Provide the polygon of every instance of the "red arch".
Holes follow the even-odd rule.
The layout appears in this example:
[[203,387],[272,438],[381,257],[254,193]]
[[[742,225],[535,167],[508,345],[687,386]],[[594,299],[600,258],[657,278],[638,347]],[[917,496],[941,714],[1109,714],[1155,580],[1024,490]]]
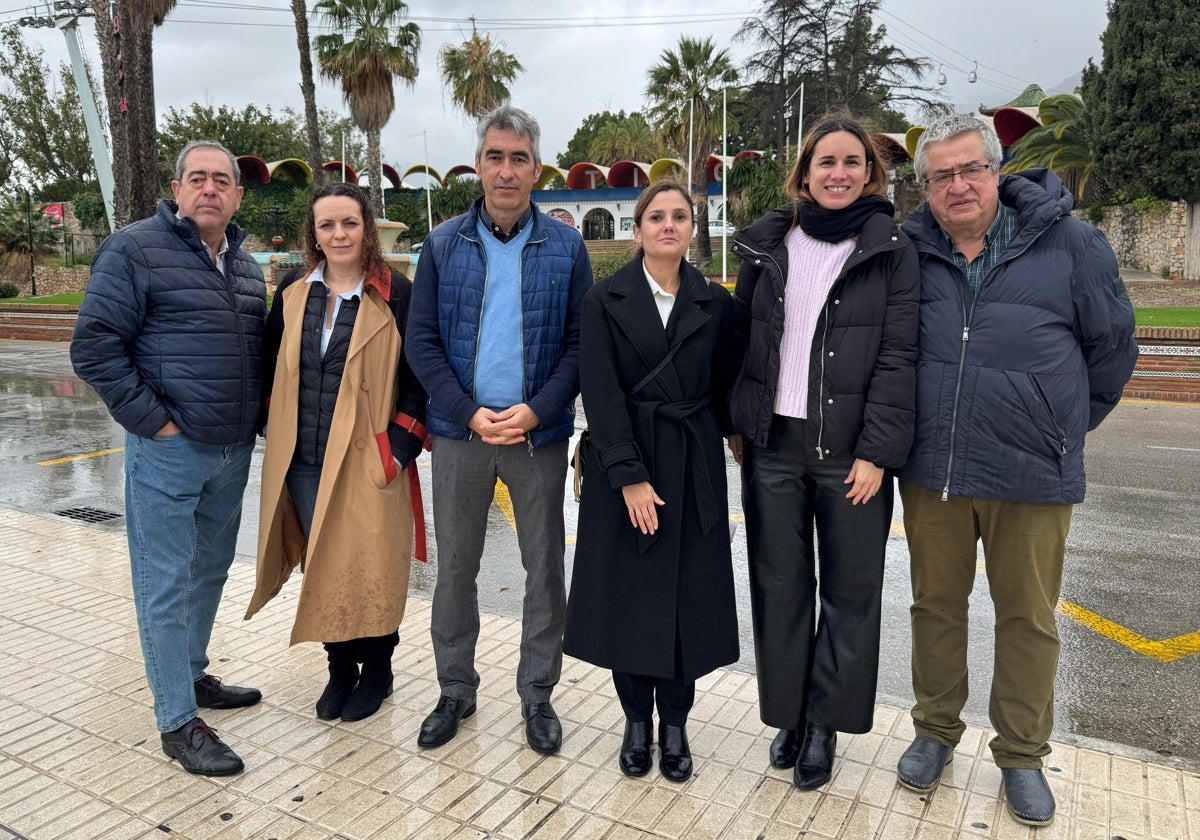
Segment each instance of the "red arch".
[[323,164],[323,171],[329,173],[338,177],[342,177],[343,167],[345,172],[344,181],[350,183],[357,183],[358,177],[358,173],[349,165],[337,160],[332,160]]
[[573,165],[570,169],[567,176],[567,189],[591,189],[595,180],[592,173],[596,173],[607,181],[610,169],[590,162],[580,162]]
[[266,162],[256,155],[243,155],[236,157],[239,168],[241,183],[251,183],[264,184],[268,183],[270,176]]
[[615,163],[610,167],[607,179],[608,186],[615,188],[641,187],[649,183],[649,164],[642,163],[629,160],[622,160]]
[[996,110],[993,115],[993,125],[1003,147],[1007,148],[1019,140],[1032,129],[1042,125],[1037,117],[1038,108],[1022,108],[1005,106]]

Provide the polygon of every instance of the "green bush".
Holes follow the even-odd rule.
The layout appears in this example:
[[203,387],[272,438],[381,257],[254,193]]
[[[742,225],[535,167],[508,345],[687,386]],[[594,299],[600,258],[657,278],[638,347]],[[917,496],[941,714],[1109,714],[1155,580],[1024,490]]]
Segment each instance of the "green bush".
[[1099,225],[1104,219],[1105,215],[1103,206],[1097,203],[1088,207],[1087,212],[1087,217],[1088,221],[1095,225]]
[[19,297],[19,288],[14,284],[6,282],[0,284],[0,299],[7,299]]
[[613,274],[631,258],[627,255],[609,254],[603,254],[592,257],[593,280],[598,281],[607,278]]

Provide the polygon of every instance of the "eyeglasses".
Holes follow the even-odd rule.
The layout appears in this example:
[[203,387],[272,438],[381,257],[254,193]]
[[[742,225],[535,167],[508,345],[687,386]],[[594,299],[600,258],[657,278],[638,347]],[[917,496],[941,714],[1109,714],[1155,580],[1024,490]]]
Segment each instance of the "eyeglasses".
[[973,164],[956,171],[937,174],[928,178],[924,182],[927,191],[939,192],[950,187],[956,176],[960,176],[965,183],[974,184],[982,182],[989,171],[993,169],[994,164],[989,162],[984,164]]

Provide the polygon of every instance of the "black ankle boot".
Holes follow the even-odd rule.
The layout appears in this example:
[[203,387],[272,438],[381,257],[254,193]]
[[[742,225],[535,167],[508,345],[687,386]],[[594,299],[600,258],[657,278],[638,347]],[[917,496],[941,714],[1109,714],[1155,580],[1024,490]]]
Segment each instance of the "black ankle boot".
[[623,740],[619,756],[619,767],[625,775],[637,777],[646,775],[652,767],[651,751],[653,738],[653,723],[649,720],[636,722],[626,718]]
[[659,729],[660,769],[664,777],[671,781],[682,782],[690,778],[693,771],[693,763],[685,727],[671,725],[660,721]]
[[801,790],[812,790],[825,784],[831,777],[836,747],[836,731],[810,721],[807,725],[803,741],[794,771],[794,785]]
[[340,717],[347,702],[359,681],[359,667],[352,654],[345,647],[346,643],[325,643],[328,661],[329,680],[316,704],[316,716],[322,720],[334,720]]
[[343,707],[341,716],[343,721],[355,721],[365,719],[378,711],[384,699],[393,693],[393,674],[391,664],[392,653],[398,640],[398,633],[393,633],[388,636],[358,640],[362,659],[362,669],[358,684]]

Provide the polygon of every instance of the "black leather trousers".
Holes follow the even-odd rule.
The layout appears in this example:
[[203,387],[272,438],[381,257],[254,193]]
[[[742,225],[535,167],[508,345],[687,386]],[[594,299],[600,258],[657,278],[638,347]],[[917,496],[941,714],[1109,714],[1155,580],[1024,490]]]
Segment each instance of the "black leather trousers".
[[886,474],[879,492],[866,504],[853,505],[845,498],[850,486],[843,483],[853,462],[847,459],[819,459],[805,450],[802,420],[776,416],[767,447],[746,446],[743,462],[743,499],[748,543],[750,587],[761,718],[767,725],[782,729],[803,728],[806,719],[849,734],[871,730],[878,673],[881,597],[885,550],[893,506],[893,479]]

